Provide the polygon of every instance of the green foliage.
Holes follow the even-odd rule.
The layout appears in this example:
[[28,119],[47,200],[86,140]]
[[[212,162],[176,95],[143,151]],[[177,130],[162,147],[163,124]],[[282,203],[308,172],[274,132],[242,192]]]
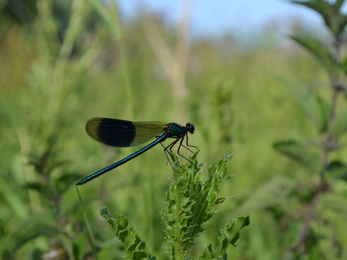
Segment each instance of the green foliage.
[[[161,258],[163,250],[170,250],[162,231],[164,224],[158,212],[166,213],[165,193],[168,189],[168,172],[163,151],[158,147],[78,189],[84,205],[83,212],[74,185],[77,180],[132,153],[133,149],[106,148],[90,139],[85,132],[85,124],[90,117],[101,116],[137,120],[154,120],[184,124],[188,122],[195,124],[196,131],[189,141],[201,150],[199,154],[206,164],[217,160],[223,154],[234,152],[235,159],[228,166],[228,171],[236,175],[231,181],[225,182],[212,201],[232,196],[203,214],[197,219],[186,217],[188,223],[197,223],[197,227],[181,231],[191,234],[184,237],[186,244],[193,235],[189,258],[223,258],[226,254],[234,259],[279,259],[295,257],[299,259],[347,259],[347,253],[343,246],[347,238],[344,228],[347,214],[346,193],[346,89],[345,85],[346,65],[342,29],[345,17],[340,10],[344,1],[300,1],[321,12],[334,32],[330,41],[320,41],[322,28],[305,28],[294,21],[289,21],[288,28],[298,32],[299,45],[308,51],[311,56],[305,55],[289,44],[279,46],[276,30],[259,27],[256,32],[245,36],[230,32],[214,38],[195,36],[189,45],[180,29],[167,22],[165,15],[148,13],[143,8],[131,19],[123,21],[114,2],[69,0],[38,0],[29,24],[15,22],[2,12],[0,16],[0,151],[0,259],[38,259],[56,253],[70,259],[123,259],[125,247],[103,220],[96,209],[106,204],[109,212],[123,212],[138,232],[128,233],[140,257],[144,251]],[[248,217],[239,217],[234,223],[230,211],[235,215],[252,214],[252,225],[242,231],[242,239],[236,243],[242,250],[224,246],[234,242],[241,226],[248,223]],[[198,172],[201,183],[214,183]],[[273,140],[296,140],[291,143],[281,141],[272,146]],[[206,223],[195,222],[213,215]],[[141,235],[140,243],[136,244],[135,234]],[[279,88],[278,77],[287,88]],[[318,31],[312,41],[309,32]],[[196,211],[195,203],[186,206]],[[196,190],[205,191],[200,184]],[[7,3],[1,3],[1,12]],[[211,184],[210,191],[217,188]]]
[[116,235],[123,243],[125,248],[126,259],[156,259],[156,257],[152,256],[149,252],[147,245],[140,237],[137,231],[133,228],[128,228],[128,222],[127,218],[123,215],[119,213],[118,217],[114,217],[108,213],[107,207],[103,207],[100,211],[101,216],[105,218],[113,228]]
[[328,173],[330,177],[335,178],[340,178],[344,180],[347,180],[347,166],[343,161],[339,160],[333,160],[329,162],[328,169]]
[[309,88],[305,87],[294,80],[284,79],[280,78],[281,82],[283,82],[284,86],[288,88],[293,94],[297,100],[303,111],[312,122],[315,126],[316,130],[322,133],[326,132],[327,126],[330,110],[329,106],[324,99],[323,99]]
[[165,225],[166,240],[171,244],[169,250],[171,259],[185,259],[188,252],[194,244],[194,239],[199,236],[204,230],[203,224],[207,221],[214,215],[213,208],[224,201],[224,197],[218,197],[219,185],[224,181],[230,177],[226,175],[225,162],[232,157],[226,155],[218,164],[213,171],[210,166],[208,170],[208,177],[206,181],[201,180],[200,172],[202,166],[197,164],[196,155],[192,158],[192,163],[179,167],[178,158],[172,155],[174,175],[169,187],[169,191],[166,193],[167,211],[162,212],[162,217],[164,221]]
[[13,231],[7,245],[7,249],[11,252],[15,252],[17,250],[22,246],[29,241],[41,236],[54,236],[60,234],[54,223],[51,216],[46,216],[42,215],[29,217],[21,222]]
[[[334,183],[339,180],[346,181],[346,164],[342,155],[337,159],[332,157],[333,152],[339,150],[343,145],[340,138],[346,131],[347,120],[346,107],[339,109],[338,100],[345,90],[345,81],[344,76],[346,69],[346,58],[342,57],[340,50],[343,46],[341,38],[347,24],[347,16],[341,13],[340,9],[344,1],[337,1],[333,3],[321,0],[313,1],[291,1],[292,3],[301,4],[319,13],[323,18],[332,37],[330,46],[321,41],[308,36],[303,37],[291,36],[294,41],[309,51],[312,56],[318,60],[322,68],[327,72],[329,80],[329,91],[319,93],[318,90],[292,80],[282,80],[286,87],[292,91],[303,111],[314,126],[319,139],[315,141],[315,137],[307,138],[304,146],[293,140],[276,142],[273,146],[277,151],[294,160],[304,167],[308,168],[312,179],[310,185],[303,181],[298,185],[304,188],[298,189],[293,187],[292,194],[300,200],[303,211],[302,225],[297,240],[292,247],[288,247],[285,255],[285,259],[321,259],[338,258],[345,254],[341,248],[342,240],[336,238],[336,244],[332,247],[333,251],[329,256],[323,244],[335,238],[332,233],[338,233],[333,216],[325,217],[325,224],[329,227],[323,231],[331,233],[328,235],[324,234],[316,227],[326,208],[319,206],[324,198],[338,193],[335,189]],[[341,213],[333,212],[339,216]]]
[[[91,9],[82,1],[77,2],[71,11],[70,23],[65,32],[65,39],[60,43],[57,33],[59,24],[52,16],[53,10],[52,1],[37,1],[38,18],[27,28],[28,32],[23,29],[21,37],[25,37],[25,42],[31,43],[27,46],[35,55],[29,65],[15,76],[21,78],[19,85],[9,86],[5,85],[4,91],[5,95],[1,98],[5,103],[1,119],[5,132],[15,133],[15,145],[8,140],[7,145],[13,146],[7,159],[13,160],[16,166],[1,170],[4,178],[9,188],[3,190],[7,203],[2,218],[7,219],[8,225],[1,238],[0,254],[2,259],[37,259],[38,255],[45,255],[49,250],[53,250],[55,246],[49,245],[48,241],[53,240],[61,245],[61,251],[73,258],[81,255],[72,249],[78,246],[82,248],[86,246],[78,240],[79,236],[83,231],[78,228],[78,221],[74,222],[69,220],[78,214],[77,200],[69,194],[73,183],[81,176],[71,167],[72,157],[68,155],[69,146],[66,138],[69,126],[73,125],[74,119],[70,116],[78,112],[77,100],[85,94],[79,90],[87,69],[95,57],[97,47],[92,47],[83,53],[83,45],[78,50],[73,48],[79,40],[79,35],[84,29],[86,18]],[[81,60],[70,60],[74,51],[79,51]],[[17,104],[10,106],[6,100],[14,95]],[[13,154],[19,155],[18,159],[13,159]],[[36,37],[31,38],[29,33],[33,33]],[[68,205],[63,201],[71,199]],[[12,88],[16,91],[11,92]],[[14,192],[10,193],[11,188]]]
[[308,38],[310,37],[296,36],[289,36],[303,47],[307,49],[319,62],[327,71],[328,73],[332,74],[336,74],[338,71],[338,65],[336,64],[334,55],[326,47],[323,43],[316,39]]
[[226,254],[226,250],[230,244],[236,247],[236,243],[240,237],[240,230],[244,227],[250,225],[250,220],[249,216],[245,216],[234,218],[231,222],[224,225],[220,232],[221,233],[218,237],[218,245],[214,251],[212,244],[209,244],[204,250],[201,256],[198,257],[198,259],[227,259],[228,255]]
[[308,168],[311,172],[315,172],[319,171],[319,164],[316,163],[320,161],[320,159],[321,159],[319,155],[316,151],[311,151],[313,150],[309,147],[302,145],[297,142],[293,140],[290,140],[286,141],[280,141],[275,143],[274,146],[275,149],[285,155],[299,163],[303,166]]
[[[173,163],[172,168],[174,173],[169,186],[169,189],[166,193],[166,209],[161,214],[163,222],[163,230],[165,234],[169,259],[187,259],[188,253],[192,251],[192,247],[196,244],[196,238],[200,237],[205,231],[205,227],[207,223],[215,214],[215,207],[225,201],[225,198],[219,196],[220,186],[231,176],[227,175],[226,162],[231,159],[231,155],[225,155],[221,159],[214,167],[210,166],[208,169],[207,177],[204,181],[201,176],[202,165],[197,162],[196,158],[198,153],[193,155],[186,164],[180,165],[178,157],[172,153],[170,153]],[[128,220],[124,215],[120,214],[116,218],[109,214],[107,208],[105,207],[101,209],[101,214],[111,225],[116,235],[124,244],[127,259],[157,259],[150,252],[146,242],[141,239],[138,233],[133,227],[128,228]],[[230,223],[225,224],[221,229],[218,238],[218,243],[215,250],[211,244],[207,245],[198,259],[227,259],[229,255],[225,252],[230,244],[235,246],[240,237],[240,230],[250,224],[249,216],[234,218]]]
[[334,137],[339,138],[343,135],[347,133],[347,108],[341,109],[343,110],[338,111],[335,118],[331,124],[331,128],[330,129],[331,133]]

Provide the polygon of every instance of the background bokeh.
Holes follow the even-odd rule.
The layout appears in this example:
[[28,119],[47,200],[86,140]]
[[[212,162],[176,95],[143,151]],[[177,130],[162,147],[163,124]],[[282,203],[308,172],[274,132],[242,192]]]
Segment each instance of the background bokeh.
[[[291,79],[304,85],[327,85],[330,78],[313,58],[284,34],[307,34],[327,40],[330,36],[322,23],[307,23],[305,19],[291,14],[251,25],[245,32],[242,17],[232,26],[216,34],[204,30],[191,31],[189,9],[181,8],[182,15],[177,22],[172,22],[169,17],[170,10],[153,11],[144,0],[129,17],[116,2],[106,1],[107,9],[98,0],[22,1],[0,2],[0,206],[0,252],[4,259],[32,259],[55,247],[70,253],[79,248],[80,259],[87,259],[88,241],[75,184],[79,179],[136,151],[138,147],[123,149],[108,147],[94,141],[85,133],[85,124],[90,118],[99,116],[140,121],[174,122],[184,125],[188,122],[195,124],[196,131],[188,140],[201,149],[198,158],[206,166],[216,163],[224,154],[233,153],[233,158],[228,164],[228,173],[234,176],[223,186],[223,195],[228,197],[196,248],[214,239],[220,223],[239,215],[251,214],[251,225],[242,231],[239,247],[228,250],[230,259],[284,259],[286,251],[296,244],[303,219],[301,213],[307,205],[287,192],[287,187],[313,183],[316,178],[299,165],[278,153],[273,147],[274,142],[281,140],[319,140],[319,136],[282,80]],[[88,218],[94,233],[100,259],[121,259],[124,254],[108,225],[99,215],[99,208],[106,204],[110,211],[123,213],[136,228],[158,257],[164,251],[159,212],[163,207],[171,170],[159,145],[132,161],[79,188]],[[322,239],[323,254],[311,259],[346,259],[347,236],[343,232],[345,219],[336,216],[334,232],[325,228],[324,217],[313,223],[313,229]],[[335,182],[341,194],[339,204],[342,212],[347,212],[345,183]],[[346,148],[342,147],[331,156],[346,160]],[[328,91],[322,88],[318,91],[329,101]],[[346,105],[343,100],[338,107],[342,109]],[[196,0],[190,9],[201,4]],[[232,2],[223,9],[232,9]],[[336,254],[336,242],[340,253]]]

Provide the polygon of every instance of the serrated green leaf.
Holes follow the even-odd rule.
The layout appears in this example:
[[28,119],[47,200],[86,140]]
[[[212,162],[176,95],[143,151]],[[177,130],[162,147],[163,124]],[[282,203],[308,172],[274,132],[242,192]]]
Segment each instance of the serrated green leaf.
[[208,245],[210,246],[206,247],[202,254],[198,259],[211,260],[226,260],[228,256],[226,252],[223,250],[218,250],[218,249],[214,252],[212,248],[212,245]]
[[134,237],[129,232],[129,230],[120,230],[117,234],[118,238],[123,242],[125,246],[131,245]]
[[223,203],[225,201],[225,197],[220,197],[216,199],[215,203],[216,205],[219,204]]
[[141,251],[134,251],[132,255],[132,259],[135,260],[140,260],[147,259],[147,254],[145,252]]
[[125,227],[126,229],[128,225],[128,221],[127,219],[123,214],[119,214],[118,217],[118,222],[124,230]]
[[231,244],[236,247],[236,242],[239,240],[240,236],[239,231],[244,227],[249,225],[250,223],[250,219],[248,215],[247,215],[239,217],[235,218],[234,218],[230,224],[227,224],[222,228],[220,237],[218,238],[218,242],[219,246],[222,250],[226,250],[229,245],[230,244]]
[[337,112],[336,116],[331,125],[331,127],[330,129],[332,134],[336,137],[340,137],[347,132],[347,108]]
[[201,255],[198,259],[205,260],[212,260],[217,258],[214,258],[214,253],[212,248],[212,244],[209,244],[204,250],[202,254]]
[[102,207],[100,210],[100,215],[106,219],[110,218],[109,217],[109,216],[108,212],[107,207]]
[[327,102],[325,102],[322,98],[312,91],[303,85],[293,80],[286,79],[279,77],[278,79],[292,92],[294,96],[297,100],[303,111],[311,121],[319,132],[324,133],[327,129],[328,120],[330,111],[330,108]]
[[306,146],[304,146],[300,144],[293,140],[288,140],[290,141],[282,141],[274,143],[274,148],[279,152],[287,156],[295,161],[299,163],[313,172],[319,172],[321,166],[320,165],[320,156],[316,152],[312,151]]
[[[193,163],[187,163],[184,165],[177,166],[177,164],[173,164],[174,175],[170,184],[168,193],[166,194],[167,202],[167,211],[160,213],[165,224],[165,232],[167,240],[170,245],[170,252],[177,252],[177,248],[180,252],[181,256],[172,255],[172,258],[184,259],[188,251],[195,243],[195,238],[199,236],[205,230],[206,222],[216,213],[213,209],[215,205],[223,202],[223,198],[219,197],[220,184],[226,181],[229,177],[227,174],[226,162],[233,156],[229,155],[224,155],[215,166],[208,167],[208,175],[205,179],[201,177],[201,170],[202,166],[196,162],[196,152],[190,159]],[[177,159],[175,154],[169,154],[175,163]]]
[[340,69],[337,64],[332,54],[326,46],[318,40],[316,39],[300,36],[288,36],[295,41],[310,52],[318,61],[325,69],[329,74],[331,74],[336,75]]
[[122,242],[126,249],[125,251],[127,258],[132,259],[155,259],[155,257],[150,254],[146,243],[142,241],[135,228],[131,227],[132,228],[127,228],[128,224],[128,220],[124,215],[120,214],[116,217],[114,217],[108,213],[107,207],[103,207],[100,211],[101,216],[103,216],[111,225],[114,230],[116,235]]

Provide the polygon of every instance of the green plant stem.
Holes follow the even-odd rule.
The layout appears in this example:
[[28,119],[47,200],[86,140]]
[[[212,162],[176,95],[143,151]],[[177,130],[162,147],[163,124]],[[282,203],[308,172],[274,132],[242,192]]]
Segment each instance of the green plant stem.
[[[311,202],[308,206],[308,208],[305,213],[305,219],[304,224],[302,228],[299,233],[298,241],[295,245],[288,250],[294,252],[295,252],[299,255],[305,254],[305,244],[307,241],[309,234],[311,221],[315,219],[318,205],[322,194],[328,191],[329,187],[325,177],[329,164],[329,156],[332,150],[336,149],[336,145],[335,140],[330,130],[330,126],[331,126],[335,118],[338,98],[340,91],[340,80],[338,76],[334,75],[330,75],[330,88],[332,92],[331,97],[330,111],[327,124],[327,128],[328,130],[322,144],[322,169],[320,175],[319,183],[315,187],[314,193]],[[333,45],[335,49],[335,60],[338,65],[340,64],[340,51],[342,43],[339,36],[335,35],[334,40],[335,40]]]
[[299,254],[303,254],[304,252],[304,246],[306,241],[309,234],[310,226],[310,224],[312,220],[315,216],[316,210],[320,197],[321,192],[319,192],[315,194],[311,204],[306,212],[306,214],[304,224],[300,232],[298,240],[296,244],[296,245],[289,249],[289,250],[293,252],[297,252]]
[[[180,230],[181,230],[179,226],[180,220],[180,215],[181,201],[180,197],[179,188],[180,187],[176,186],[175,191],[176,202],[175,217],[175,223],[176,221],[175,230],[175,235],[174,254],[173,259],[178,259],[180,260],[185,258],[185,254],[182,249]],[[174,176],[176,185],[179,183],[180,177],[178,173],[174,171]]]

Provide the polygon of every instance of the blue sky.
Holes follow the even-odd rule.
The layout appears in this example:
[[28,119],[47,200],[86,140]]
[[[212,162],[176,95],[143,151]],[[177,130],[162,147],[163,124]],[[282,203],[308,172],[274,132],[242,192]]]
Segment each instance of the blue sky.
[[204,0],[179,1],[177,0],[116,0],[119,5],[122,14],[126,17],[134,15],[140,6],[144,6],[149,10],[164,13],[172,23],[176,23],[180,16],[183,4],[191,1],[191,32],[194,34],[212,34],[217,35],[228,30],[237,30],[243,32],[248,32],[275,21],[279,22],[283,21],[283,28],[285,31],[285,26],[290,18],[300,19],[309,25],[317,26],[323,23],[319,15],[307,8],[300,5],[292,4],[284,0],[218,0],[220,1]]

